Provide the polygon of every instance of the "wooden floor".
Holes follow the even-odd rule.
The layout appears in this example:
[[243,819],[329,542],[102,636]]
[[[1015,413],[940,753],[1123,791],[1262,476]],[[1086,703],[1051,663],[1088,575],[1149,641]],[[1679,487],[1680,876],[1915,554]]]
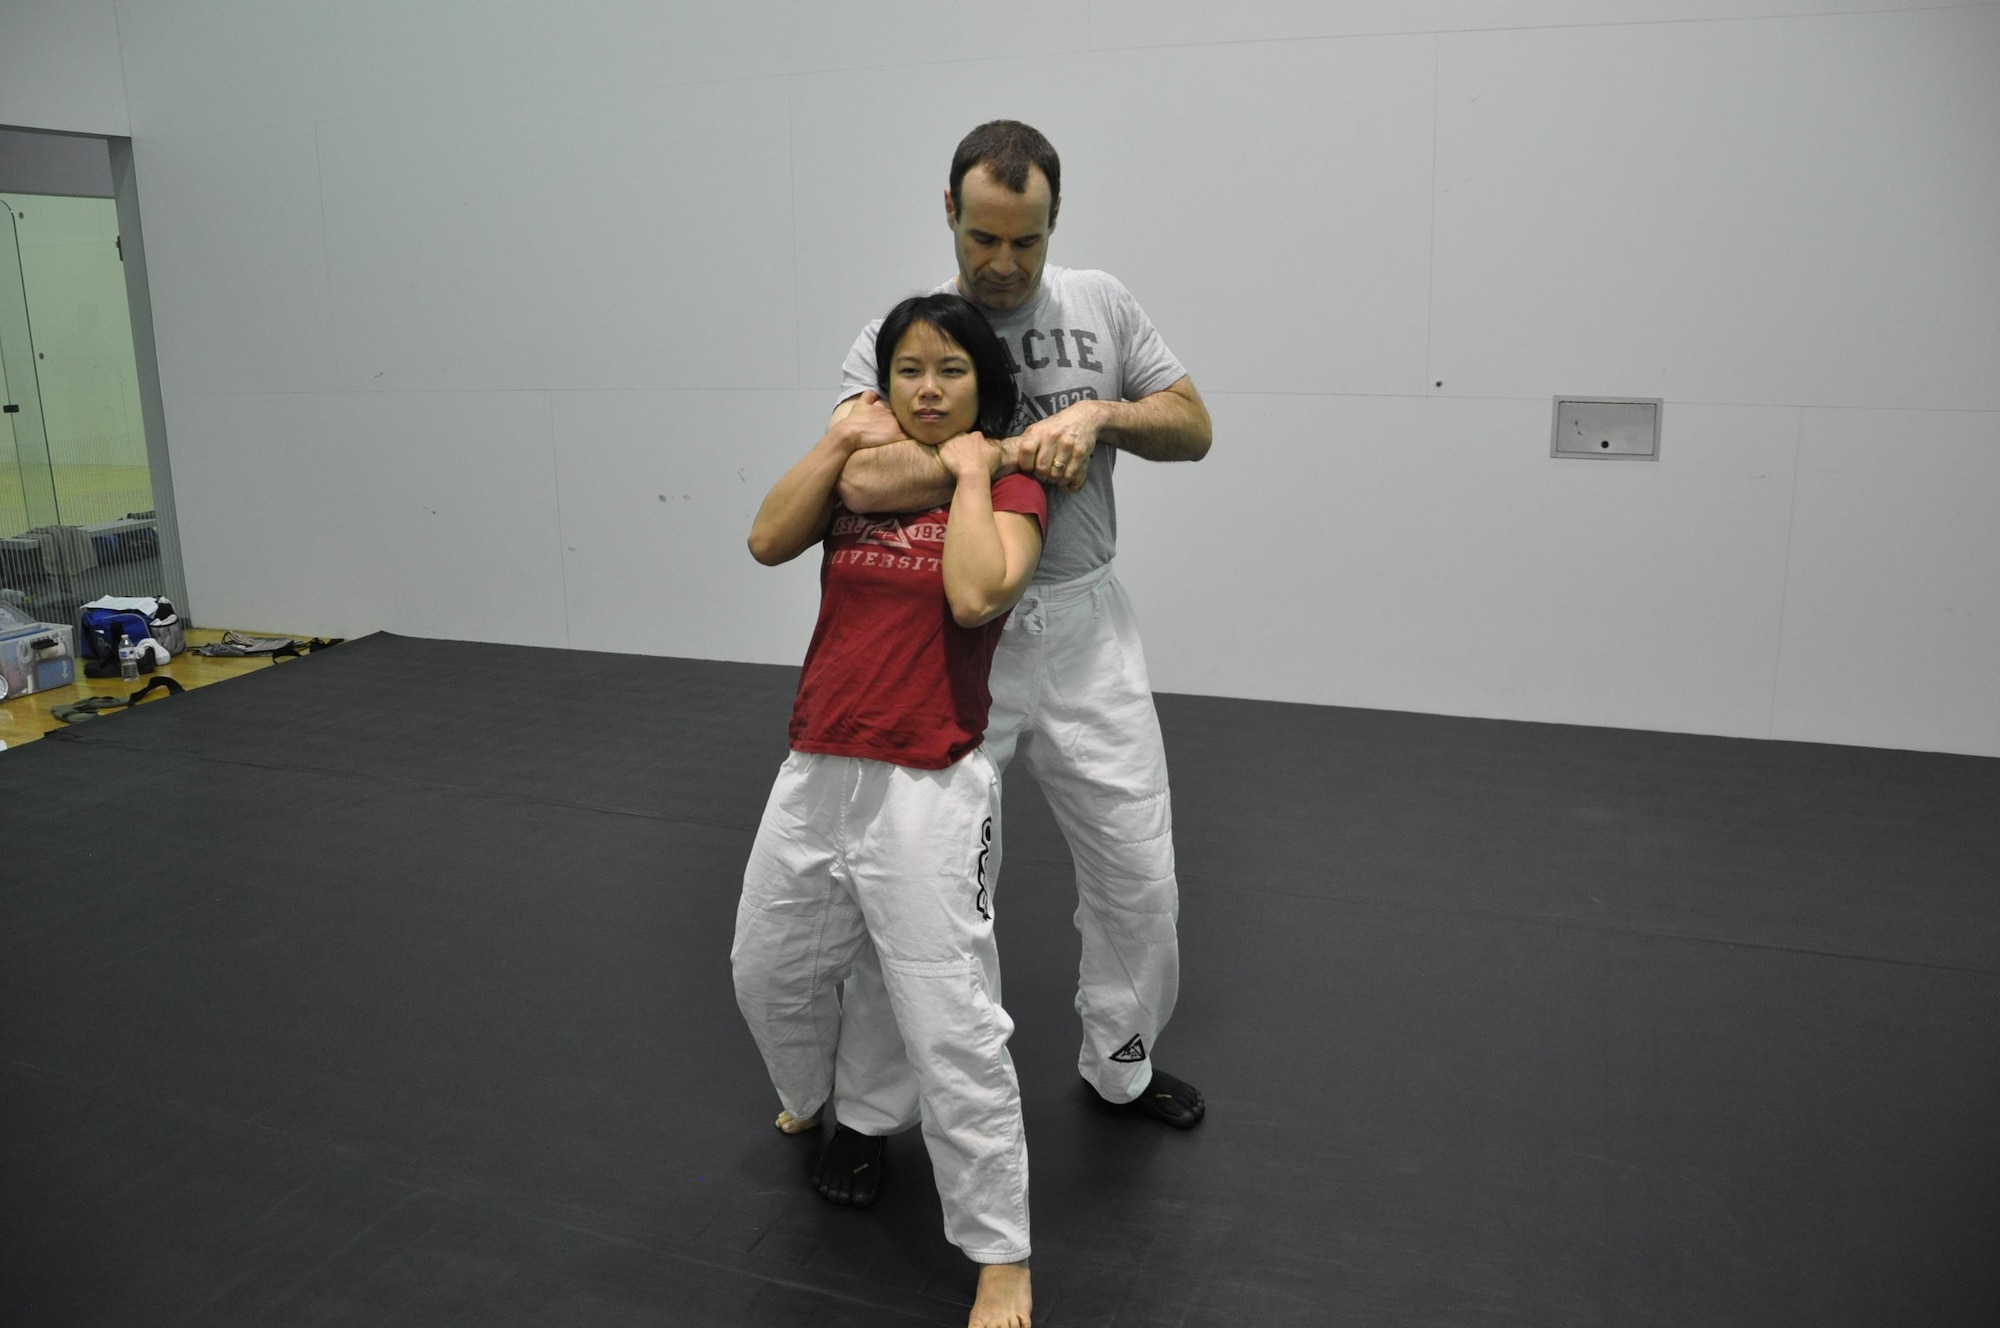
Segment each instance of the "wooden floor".
[[[125,696],[156,676],[168,676],[188,688],[198,688],[273,666],[268,657],[212,657],[194,654],[191,647],[220,640],[226,629],[197,629],[186,632],[190,649],[132,685],[116,677],[104,679],[77,678],[74,684],[0,702],[0,751],[39,739],[43,734],[67,726],[52,713],[56,707],[73,704],[91,696]],[[113,711],[82,722],[95,723],[116,719],[122,712]],[[163,689],[140,704],[151,704],[165,694]],[[257,632],[261,635],[286,635],[282,633]]]

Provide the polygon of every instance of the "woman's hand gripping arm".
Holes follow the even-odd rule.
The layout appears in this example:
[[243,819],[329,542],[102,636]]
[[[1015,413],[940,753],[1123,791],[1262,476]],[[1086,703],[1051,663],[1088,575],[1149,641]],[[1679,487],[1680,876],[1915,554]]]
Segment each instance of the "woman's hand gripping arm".
[[992,479],[1003,462],[1000,447],[974,431],[949,440],[938,447],[938,458],[955,480],[943,552],[943,577],[946,596],[955,621],[963,627],[976,627],[1009,612],[1022,597],[1037,567],[1042,545],[1041,525],[1029,514],[995,511],[992,504]]
[[819,542],[826,535],[837,500],[836,487],[846,463],[856,452],[891,440],[844,417],[836,417],[818,442],[768,492],[753,523],[748,542],[751,555],[767,567],[785,563]]

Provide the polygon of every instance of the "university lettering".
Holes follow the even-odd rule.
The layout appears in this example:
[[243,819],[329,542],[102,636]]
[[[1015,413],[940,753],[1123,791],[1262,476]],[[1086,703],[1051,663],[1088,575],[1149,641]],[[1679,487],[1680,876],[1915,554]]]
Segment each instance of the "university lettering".
[[875,567],[891,570],[941,573],[941,557],[918,555],[900,555],[869,550],[845,549],[836,551],[832,557],[832,565]]

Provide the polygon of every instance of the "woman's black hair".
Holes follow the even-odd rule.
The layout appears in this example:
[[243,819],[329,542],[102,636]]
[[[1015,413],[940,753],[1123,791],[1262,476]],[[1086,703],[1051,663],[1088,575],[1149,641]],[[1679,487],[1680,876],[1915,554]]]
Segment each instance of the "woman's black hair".
[[896,305],[884,319],[876,340],[878,391],[888,400],[892,358],[912,323],[926,323],[967,352],[974,366],[979,405],[976,428],[992,440],[1009,435],[1018,397],[1007,352],[979,309],[961,296],[948,292],[909,297]]

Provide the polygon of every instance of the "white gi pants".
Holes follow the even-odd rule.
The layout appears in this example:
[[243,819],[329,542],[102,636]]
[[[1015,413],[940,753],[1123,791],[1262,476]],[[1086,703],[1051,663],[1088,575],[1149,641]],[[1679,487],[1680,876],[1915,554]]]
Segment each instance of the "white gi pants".
[[[991,672],[993,705],[982,749],[1001,772],[1017,754],[1035,776],[1072,850],[1079,901],[1074,920],[1082,941],[1076,1008],[1084,1026],[1078,1071],[1109,1102],[1137,1099],[1151,1080],[1154,1041],[1171,1016],[1178,993],[1177,899],[1166,759],[1137,626],[1128,598],[1109,564],[1073,581],[1032,586],[1011,615]],[[841,1122],[865,1134],[891,1134],[910,1127],[919,1116],[914,1058],[905,1056],[877,973],[858,963],[844,987],[845,1004],[836,1078],[836,1112]]]
[[852,972],[867,971],[904,1076],[912,1078],[950,1240],[977,1263],[1017,1262],[1029,1256],[1027,1161],[1018,1082],[1006,1044],[1014,1026],[1002,1007],[991,903],[1000,860],[998,773],[977,749],[944,771],[914,769],[865,759],[793,752],[775,781],[746,870],[732,954],[737,999],[785,1108],[801,1119],[820,1111],[832,1088],[843,1017],[835,986]]

